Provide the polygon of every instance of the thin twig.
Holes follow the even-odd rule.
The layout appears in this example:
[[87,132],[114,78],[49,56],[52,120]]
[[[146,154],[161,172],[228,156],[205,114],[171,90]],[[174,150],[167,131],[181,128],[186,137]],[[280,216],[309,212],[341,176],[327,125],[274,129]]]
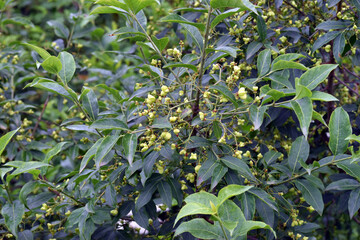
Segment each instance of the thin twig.
[[46,99],[42,110],[37,120],[35,127],[33,129],[32,135],[34,138],[35,134],[35,133],[38,127],[44,113],[49,101],[50,96],[48,95]]
[[334,74],[335,79],[339,82],[345,86],[352,92],[359,97],[360,97],[360,94],[352,88],[339,78],[335,75]]

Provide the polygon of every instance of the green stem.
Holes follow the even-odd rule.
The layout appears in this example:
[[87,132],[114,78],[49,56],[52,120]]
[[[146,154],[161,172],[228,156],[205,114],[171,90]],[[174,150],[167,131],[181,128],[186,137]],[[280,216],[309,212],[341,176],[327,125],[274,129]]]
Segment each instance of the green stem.
[[12,204],[13,203],[12,198],[10,194],[10,192],[6,182],[4,183],[4,187],[7,193],[9,202]]
[[[299,178],[309,173],[306,171],[300,174],[283,181],[267,184],[269,186],[277,186],[286,183],[290,182]],[[333,165],[340,162],[351,159],[353,157],[345,157],[347,158],[337,159],[339,160],[334,160],[323,165],[318,167],[313,168],[312,171],[314,171],[326,166]]]
[[229,240],[227,236],[226,232],[224,228],[221,220],[219,220],[219,223],[223,232],[224,236],[226,240]]

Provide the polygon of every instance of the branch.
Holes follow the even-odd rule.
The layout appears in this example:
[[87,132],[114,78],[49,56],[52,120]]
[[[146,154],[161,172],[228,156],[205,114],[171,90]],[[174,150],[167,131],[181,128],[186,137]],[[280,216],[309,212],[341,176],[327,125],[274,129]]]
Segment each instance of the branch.
[[335,79],[339,82],[345,86],[352,92],[356,95],[358,96],[356,97],[360,97],[360,94],[352,88],[339,78],[335,75],[334,74]]

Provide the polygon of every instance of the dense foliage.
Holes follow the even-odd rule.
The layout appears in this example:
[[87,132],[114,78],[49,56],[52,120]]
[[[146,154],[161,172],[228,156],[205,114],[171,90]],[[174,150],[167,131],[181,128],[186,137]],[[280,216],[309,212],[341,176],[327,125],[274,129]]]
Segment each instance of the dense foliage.
[[0,178],[0,239],[297,239],[359,239],[360,177],[359,127],[360,39],[360,0],[306,0],[292,1],[204,0],[200,1],[124,0],[70,1],[0,0],[0,153],[1,157]]

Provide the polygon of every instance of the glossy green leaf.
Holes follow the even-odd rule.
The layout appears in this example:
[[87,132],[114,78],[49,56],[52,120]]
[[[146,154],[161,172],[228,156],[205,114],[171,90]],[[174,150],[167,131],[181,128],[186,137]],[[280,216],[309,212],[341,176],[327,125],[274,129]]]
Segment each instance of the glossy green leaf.
[[255,178],[252,174],[248,166],[243,160],[230,156],[226,156],[220,159],[227,167],[228,167],[236,171],[237,171],[242,175],[251,180],[255,180]]
[[168,182],[164,181],[160,181],[158,185],[157,186],[158,191],[163,202],[166,206],[171,207],[172,205],[172,196],[171,187]]
[[176,218],[175,223],[175,224],[182,218],[186,216],[194,215],[196,214],[200,214],[211,215],[216,213],[210,208],[205,205],[198,203],[190,202],[192,203],[187,203],[186,205],[182,207]]
[[137,146],[137,135],[135,134],[126,134],[122,139],[122,145],[124,149],[124,153],[130,165],[132,165],[132,164],[135,154]]
[[23,173],[26,173],[34,169],[40,168],[46,166],[50,166],[49,164],[42,162],[31,161],[27,162],[19,161],[12,161],[7,163],[3,166],[10,166],[16,168],[16,170],[10,175],[15,176],[16,176]]
[[54,29],[55,35],[59,37],[64,39],[68,39],[70,34],[70,32],[68,28],[61,22],[56,20],[49,20],[51,21],[47,21],[47,24]]
[[313,101],[315,100],[328,102],[331,101],[340,101],[337,98],[332,95],[331,95],[327,93],[318,91],[314,91],[313,93],[312,91],[312,96],[310,97]]
[[200,31],[204,31],[205,29],[205,25],[201,23],[198,23],[192,22],[181,16],[177,14],[170,14],[160,19],[161,22],[165,22],[178,23],[188,24],[193,26],[199,29]]
[[314,89],[328,77],[328,75],[339,65],[330,64],[326,64],[324,65],[317,66],[315,67],[310,69],[304,73],[301,77],[299,81],[300,84],[306,87],[310,90]]
[[243,211],[244,217],[248,220],[253,219],[253,218],[255,214],[255,207],[256,209],[255,199],[253,195],[248,192],[245,193],[240,195],[239,197]]
[[164,37],[160,39],[156,38],[158,37],[153,36],[151,37],[157,48],[161,51],[163,51],[166,47],[169,41],[169,38],[168,37]]
[[125,3],[131,11],[135,14],[136,14],[140,11],[146,7],[147,7],[153,4],[159,4],[159,1],[157,0],[124,0]]
[[103,140],[103,138],[100,138],[86,153],[83,157],[83,158],[80,165],[79,173],[80,173],[84,170],[91,159],[95,156],[96,152],[100,145]]
[[214,168],[213,174],[212,176],[210,189],[213,190],[223,178],[226,173],[228,172],[228,168],[222,164],[219,164],[218,166]]
[[60,59],[62,66],[61,71],[60,69],[59,75],[61,79],[64,83],[69,83],[75,73],[76,67],[75,61],[73,57],[70,53],[65,52],[61,52],[58,57]]
[[352,190],[360,187],[360,183],[357,180],[353,179],[342,179],[331,183],[326,187],[325,191],[339,191]]
[[197,47],[201,50],[204,48],[204,42],[203,37],[198,28],[188,24],[180,23],[181,26],[185,29],[187,33],[192,39]]
[[282,60],[278,60],[277,62],[273,64],[271,71],[277,71],[285,69],[296,69],[303,70],[305,71],[309,69],[303,65],[303,64],[291,61]]
[[112,136],[106,136],[101,143],[98,148],[95,154],[94,160],[97,168],[98,169],[102,166],[102,162],[106,156],[112,149],[115,145],[119,139],[119,136],[114,135]]
[[27,43],[24,43],[22,44],[37,52],[44,60],[51,56],[50,53],[49,53],[45,50],[41,48],[31,44]]
[[295,184],[297,188],[301,191],[302,195],[307,203],[311,206],[321,215],[322,215],[324,207],[324,204],[321,192],[320,193],[319,189],[312,185],[309,181],[305,180],[298,180],[300,181],[295,181]]
[[351,21],[347,21],[339,20],[338,21],[334,20],[328,20],[319,24],[316,28],[316,29],[320,30],[324,30],[326,31],[331,30],[344,29],[350,26],[352,23]]
[[194,71],[195,72],[197,72],[198,71],[196,66],[192,65],[192,64],[176,63],[171,63],[164,65],[163,68],[168,68],[181,67],[190,69]]
[[334,58],[335,58],[337,63],[341,64],[342,63],[342,59],[341,55],[342,55],[345,48],[345,33],[342,33],[334,39],[333,46],[333,52]]
[[312,47],[312,52],[314,52],[337,37],[340,33],[339,31],[331,31],[333,32],[328,32],[326,33],[322,36],[317,39],[314,43]]
[[126,12],[122,11],[121,11],[117,8],[113,6],[99,6],[97,7],[90,12],[90,15],[99,14],[123,14]]
[[350,196],[348,202],[348,209],[350,217],[351,220],[353,217],[358,211],[360,207],[360,188],[358,188],[351,191]]
[[49,162],[50,164],[51,159],[55,156],[60,153],[64,146],[65,144],[66,146],[67,142],[61,142],[57,144],[51,149],[47,152],[43,161],[43,162],[48,164]]
[[251,105],[249,109],[250,113],[249,112],[250,119],[253,123],[254,125],[254,130],[256,130],[260,128],[262,124],[264,119],[264,115],[268,107],[266,106],[262,106],[258,107],[255,105]]
[[281,153],[273,150],[270,150],[264,155],[263,160],[267,163],[265,164],[270,165],[276,161],[281,155]]
[[239,224],[239,228],[235,230],[234,236],[246,236],[249,231],[257,229],[267,229],[271,231],[274,235],[276,239],[276,232],[267,224],[263,222],[257,221],[247,221],[240,225]]
[[61,63],[60,59],[54,56],[49,56],[51,57],[46,58],[41,65],[46,71],[53,74],[57,74],[61,71],[62,67],[62,63]]
[[242,11],[242,10],[238,8],[233,8],[235,9],[231,9],[224,12],[218,15],[212,20],[211,24],[211,28],[214,28],[216,26],[225,19],[241,11]]
[[176,229],[174,237],[175,236],[179,235],[185,232],[187,232],[191,233],[194,237],[202,239],[224,239],[224,236],[221,227],[217,224],[214,225],[207,222],[205,219],[201,218],[197,218],[187,222],[182,223],[177,229]]
[[25,209],[23,204],[18,200],[13,201],[12,203],[8,202],[3,206],[1,210],[1,214],[4,218],[5,224],[6,226],[13,235],[17,237],[18,235],[18,225],[21,223],[24,212],[25,214]]
[[263,44],[260,42],[254,41],[250,43],[247,48],[246,53],[246,60],[248,60],[252,57],[262,48]]
[[185,200],[186,203],[196,203],[204,205],[208,207],[209,208],[211,208],[211,202],[215,205],[219,204],[218,203],[218,198],[212,194],[204,191],[200,191],[202,192],[195,193],[188,196]]
[[118,119],[112,118],[107,118],[105,119],[101,119],[94,122],[90,127],[94,129],[107,130],[109,129],[114,130],[128,130],[128,126],[122,121]]
[[312,116],[313,120],[317,120],[323,124],[325,126],[327,126],[327,124],[323,118],[323,115],[320,114],[314,110],[313,109],[313,113]]
[[169,121],[166,117],[161,117],[163,118],[156,118],[151,126],[152,128],[163,129],[171,129],[172,127],[171,123]]
[[117,0],[98,0],[94,3],[96,4],[103,5],[107,5],[115,7],[126,10],[128,10],[128,6],[124,3],[121,2]]
[[359,181],[360,181],[360,165],[356,162],[352,162],[352,160],[345,160],[347,161],[343,161],[336,164],[337,166],[338,167],[345,171],[346,173],[355,178]]
[[20,128],[17,129],[12,131],[11,131],[7,133],[0,138],[0,156],[1,156],[5,148],[12,138],[17,132]]
[[211,7],[214,8],[238,8],[243,11],[246,10],[250,10],[256,14],[257,14],[256,6],[251,3],[250,1],[246,0],[211,0],[210,3]]
[[151,177],[147,182],[144,189],[141,192],[137,200],[136,201],[136,209],[140,209],[144,206],[152,199],[152,195],[153,195],[157,188],[158,181],[151,181]]
[[299,85],[297,80],[296,82],[296,95],[294,99],[310,98],[312,95],[311,89],[310,91],[307,87],[306,87],[300,84]]
[[261,15],[258,15],[256,21],[257,19],[257,30],[259,34],[261,41],[264,42],[267,37],[267,27],[266,23]]
[[234,196],[240,195],[241,194],[247,191],[253,187],[251,186],[244,186],[232,184],[223,188],[219,191],[218,198],[218,202],[217,207],[221,205],[226,200]]
[[301,54],[293,53],[286,53],[288,54],[284,54],[280,55],[274,59],[273,64],[274,65],[279,61],[283,60],[284,61],[292,61],[292,62],[300,58],[305,58],[305,56]]
[[347,149],[349,141],[345,139],[352,133],[352,130],[348,113],[342,108],[338,106],[331,115],[329,125],[330,138],[329,143],[329,147],[333,154],[336,155],[344,153]]
[[34,87],[51,92],[55,94],[58,94],[62,96],[71,100],[72,100],[72,97],[66,89],[62,86],[54,81],[50,79],[39,78],[35,78],[32,83],[27,84],[25,87]]
[[260,53],[257,60],[257,63],[258,77],[262,77],[263,76],[270,70],[271,60],[271,51],[268,49],[266,49],[261,52]]
[[313,110],[312,101],[307,97],[297,100],[291,101],[291,105],[299,121],[301,130],[306,139],[307,139],[308,131],[312,118],[312,114]]
[[229,230],[231,236],[236,227],[243,224],[246,220],[244,215],[239,207],[231,200],[226,200],[218,209],[218,215],[223,223],[223,224],[227,230]]
[[216,85],[214,86],[209,86],[211,87],[208,89],[213,89],[219,91],[225,98],[229,100],[234,104],[235,108],[239,107],[238,106],[238,105],[235,98],[234,94],[227,88],[223,86]]
[[310,148],[309,144],[304,136],[299,136],[293,143],[289,153],[288,162],[290,168],[292,172],[293,173],[300,169],[301,166],[300,163],[301,160],[305,162],[306,162],[309,156]]
[[96,120],[98,116],[99,112],[99,107],[97,97],[92,89],[84,88],[86,91],[86,93],[85,94],[81,94],[81,98],[82,104],[85,110],[89,115],[92,120]]

